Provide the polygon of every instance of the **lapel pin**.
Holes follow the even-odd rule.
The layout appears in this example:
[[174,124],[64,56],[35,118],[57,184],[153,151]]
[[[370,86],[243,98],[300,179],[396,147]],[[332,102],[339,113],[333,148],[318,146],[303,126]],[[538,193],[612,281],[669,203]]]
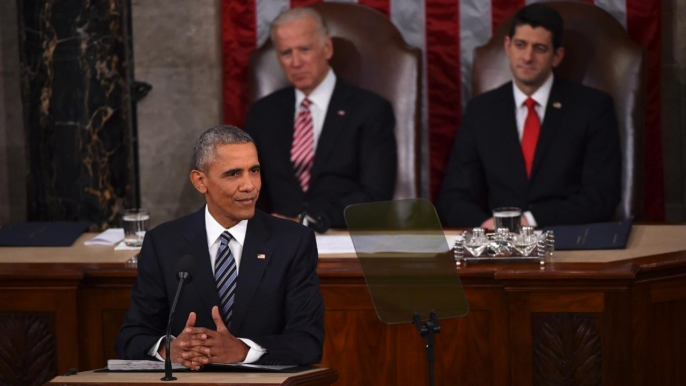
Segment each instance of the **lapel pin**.
[[265,254],[258,254],[257,257],[259,259],[265,259]]
[[554,102],[553,105],[553,107],[557,109],[561,109],[562,106],[560,102]]
[[344,116],[345,115],[345,111],[343,110],[338,110],[337,114],[340,116]]

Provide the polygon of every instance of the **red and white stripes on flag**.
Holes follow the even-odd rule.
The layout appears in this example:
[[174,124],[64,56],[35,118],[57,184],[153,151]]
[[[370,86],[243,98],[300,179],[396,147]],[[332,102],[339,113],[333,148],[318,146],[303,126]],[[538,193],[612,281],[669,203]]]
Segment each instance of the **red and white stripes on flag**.
[[[372,8],[387,16],[401,32],[406,41],[424,52],[423,99],[425,152],[424,157],[428,166],[428,172],[424,178],[425,187],[421,194],[435,199],[440,189],[453,140],[462,118],[464,107],[470,96],[472,55],[474,48],[486,43],[494,31],[507,16],[533,0],[374,0],[353,1]],[[645,176],[645,209],[648,220],[660,221],[664,219],[663,176],[660,106],[661,4],[661,0],[585,0],[608,11],[626,28],[634,41],[648,50],[648,96]],[[288,8],[313,4],[318,0],[222,0],[222,26],[224,101],[225,122],[242,127],[247,110],[248,72],[249,53],[268,39],[270,22],[280,13]]]

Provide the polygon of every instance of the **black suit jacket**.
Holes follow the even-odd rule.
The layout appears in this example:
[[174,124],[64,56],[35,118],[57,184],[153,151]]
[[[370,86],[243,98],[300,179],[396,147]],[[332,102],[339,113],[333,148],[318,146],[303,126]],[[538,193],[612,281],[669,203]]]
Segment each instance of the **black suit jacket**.
[[[324,339],[323,301],[319,291],[319,281],[316,271],[318,255],[314,236],[311,230],[291,221],[279,219],[258,210],[249,221],[240,263],[236,294],[230,331],[236,337],[250,339],[268,350],[257,363],[270,364],[310,364],[320,361]],[[205,228],[204,208],[196,213],[162,225],[147,233],[141,251],[138,264],[138,278],[133,288],[131,304],[117,340],[116,349],[121,359],[150,359],[148,351],[166,331],[168,316],[178,284],[176,277],[177,264],[182,255],[191,254],[195,259],[192,282],[186,285],[178,302],[171,333],[179,336],[191,311],[197,314],[196,326],[217,329],[211,317],[211,310],[219,301],[211,266]],[[265,254],[265,259],[257,259],[258,254]]]
[[478,226],[492,215],[492,208],[510,206],[519,207],[524,211],[531,211],[539,226],[589,223],[610,220],[620,200],[621,156],[617,124],[611,96],[599,91],[555,76],[534,157],[531,179],[527,178],[516,124],[514,95],[511,82],[475,98],[469,103],[463,123],[456,137],[438,204],[438,211],[445,227],[467,227]]
[[293,87],[281,89],[255,102],[249,110],[246,122],[246,129],[255,141],[261,165],[263,186],[260,198],[262,207],[283,215],[294,217],[305,211],[312,214],[323,213],[329,218],[332,227],[345,228],[343,213],[346,206],[351,204],[391,199],[395,187],[397,159],[394,131],[395,119],[390,103],[376,94],[351,86],[337,79],[317,146],[308,191],[303,193],[296,178],[290,158],[290,153],[293,137],[295,109],[295,92]]

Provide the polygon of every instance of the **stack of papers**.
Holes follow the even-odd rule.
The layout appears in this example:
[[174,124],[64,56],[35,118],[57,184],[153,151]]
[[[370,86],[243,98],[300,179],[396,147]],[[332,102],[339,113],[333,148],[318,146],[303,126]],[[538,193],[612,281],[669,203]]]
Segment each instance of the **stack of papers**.
[[[165,362],[161,361],[143,360],[119,360],[111,359],[107,361],[107,369],[111,371],[163,371],[165,368]],[[183,370],[187,367],[177,363],[172,363],[172,370]]]
[[[161,361],[145,360],[125,360],[111,359],[107,361],[107,370],[112,371],[153,372],[164,371],[165,367],[165,362]],[[294,370],[303,369],[293,365],[262,365],[235,363],[226,364],[222,363],[215,363],[210,365],[205,365],[205,370],[220,371],[244,371],[249,370],[257,372],[291,372]],[[172,370],[186,370],[186,367],[177,363],[172,363]]]
[[124,239],[124,232],[123,228],[110,228],[91,239],[84,242],[84,245],[114,245]]

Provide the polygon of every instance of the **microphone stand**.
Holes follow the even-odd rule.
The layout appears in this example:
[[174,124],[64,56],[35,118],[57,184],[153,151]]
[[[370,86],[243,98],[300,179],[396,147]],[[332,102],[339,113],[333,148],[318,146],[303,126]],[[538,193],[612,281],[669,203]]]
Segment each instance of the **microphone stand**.
[[179,283],[175,297],[173,303],[169,317],[165,340],[165,376],[160,380],[165,381],[174,381],[178,379],[172,376],[172,364],[170,354],[171,330],[171,326],[175,315],[175,311],[178,299],[182,290],[183,285],[185,281],[190,275],[188,272],[179,272],[178,275]]

